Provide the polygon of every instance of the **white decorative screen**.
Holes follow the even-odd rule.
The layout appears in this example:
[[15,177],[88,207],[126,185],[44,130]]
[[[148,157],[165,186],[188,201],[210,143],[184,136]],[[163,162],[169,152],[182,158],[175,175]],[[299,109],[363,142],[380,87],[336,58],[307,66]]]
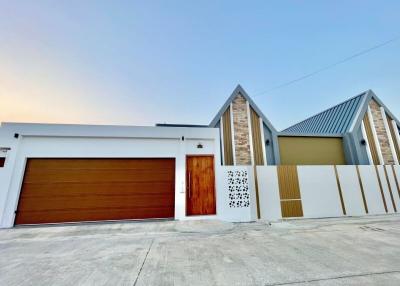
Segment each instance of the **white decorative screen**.
[[250,198],[248,178],[248,172],[245,170],[230,170],[226,173],[228,174],[227,180],[228,179],[229,206],[231,208],[246,208],[250,207]]

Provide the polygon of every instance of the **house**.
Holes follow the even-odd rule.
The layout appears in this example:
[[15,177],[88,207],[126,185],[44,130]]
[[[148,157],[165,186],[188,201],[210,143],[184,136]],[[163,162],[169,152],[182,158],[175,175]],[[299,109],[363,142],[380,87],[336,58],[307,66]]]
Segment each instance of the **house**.
[[[290,217],[317,217],[360,214],[397,212],[396,206],[400,206],[400,166],[367,166],[363,168],[353,165],[398,165],[400,158],[399,121],[372,91],[365,92],[279,132],[274,127],[239,84],[208,125],[172,124],[158,124],[154,127],[46,124],[2,123],[0,130],[0,227],[6,228],[24,224],[67,223],[89,221],[151,219],[218,219],[232,221],[252,221],[258,218],[275,219]],[[394,209],[389,208],[389,196]],[[325,186],[324,195],[319,191]],[[360,207],[363,201],[366,209]]]

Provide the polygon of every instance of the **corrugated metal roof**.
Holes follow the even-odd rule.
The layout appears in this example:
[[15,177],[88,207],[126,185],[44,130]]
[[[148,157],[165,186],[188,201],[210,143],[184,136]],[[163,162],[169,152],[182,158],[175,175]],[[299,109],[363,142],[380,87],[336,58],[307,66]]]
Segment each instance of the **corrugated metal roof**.
[[367,96],[367,91],[335,106],[313,116],[290,127],[282,131],[282,132],[290,134],[290,133],[303,134],[342,134],[348,131],[353,121],[359,108],[363,101],[364,96]]

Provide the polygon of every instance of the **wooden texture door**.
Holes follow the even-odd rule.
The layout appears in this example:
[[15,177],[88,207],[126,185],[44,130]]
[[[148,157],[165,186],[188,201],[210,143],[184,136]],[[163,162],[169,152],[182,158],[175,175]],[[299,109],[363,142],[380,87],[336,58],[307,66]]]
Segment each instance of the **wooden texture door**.
[[175,160],[167,158],[113,159],[85,159],[28,159],[16,216],[15,224],[32,224],[107,220],[141,219],[158,218],[174,218],[175,192]]
[[215,182],[214,165],[214,156],[187,156],[186,165],[186,205],[187,215],[211,215],[216,214]]

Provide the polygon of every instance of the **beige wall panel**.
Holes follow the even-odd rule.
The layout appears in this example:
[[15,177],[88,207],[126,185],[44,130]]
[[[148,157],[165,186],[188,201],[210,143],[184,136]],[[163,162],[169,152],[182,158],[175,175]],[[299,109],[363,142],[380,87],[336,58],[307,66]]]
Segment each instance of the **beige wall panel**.
[[346,163],[344,152],[342,138],[312,137],[289,137],[281,136],[279,139],[279,146],[281,161],[281,165],[345,165]]

